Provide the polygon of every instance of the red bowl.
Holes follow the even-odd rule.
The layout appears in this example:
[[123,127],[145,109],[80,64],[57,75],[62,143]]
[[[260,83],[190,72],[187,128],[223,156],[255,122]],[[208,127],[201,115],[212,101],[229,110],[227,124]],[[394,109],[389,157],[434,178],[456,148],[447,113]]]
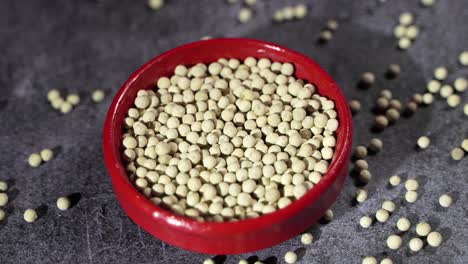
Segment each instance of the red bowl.
[[[278,45],[251,39],[212,39],[192,43],[175,48],[156,57],[136,71],[125,83],[114,98],[107,115],[103,133],[103,145],[105,162],[111,178],[114,191],[123,209],[132,220],[144,229],[161,240],[184,249],[208,254],[232,254],[254,251],[273,246],[302,232],[318,220],[337,198],[348,172],[349,158],[352,141],[352,117],[346,100],[336,83],[318,64],[304,55]],[[122,128],[122,123],[127,111],[132,105],[138,89],[154,89],[158,77],[171,75],[175,67],[180,64],[189,65],[213,62],[222,57],[243,59],[249,56],[265,57],[275,61],[294,63],[295,75],[315,85],[321,95],[327,96],[335,102],[340,123],[337,133],[337,140],[335,155],[327,173],[323,176],[321,181],[305,195],[285,208],[257,218],[233,222],[216,223],[212,222],[201,222],[177,215],[152,203],[132,185],[127,175],[120,153]]]

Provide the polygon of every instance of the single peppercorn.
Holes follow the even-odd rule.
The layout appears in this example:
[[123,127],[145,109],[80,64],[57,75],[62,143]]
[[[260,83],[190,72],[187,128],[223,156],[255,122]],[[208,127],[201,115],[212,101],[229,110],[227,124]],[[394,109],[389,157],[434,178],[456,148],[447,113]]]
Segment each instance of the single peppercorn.
[[361,109],[361,103],[357,100],[350,100],[349,103],[350,108],[353,114],[354,114],[358,113]]
[[369,143],[368,148],[371,152],[376,153],[380,152],[383,148],[383,143],[381,139],[377,138],[372,138]]
[[393,79],[399,76],[401,72],[401,70],[400,65],[396,64],[389,64],[387,68],[386,74],[387,78],[392,79]]
[[367,148],[364,146],[360,145],[356,147],[354,151],[354,155],[353,153],[354,158],[358,159],[362,159],[366,157],[368,153]]
[[389,122],[386,116],[380,115],[378,115],[375,119],[374,124],[374,128],[378,129],[379,130],[384,130],[387,126],[388,128]]
[[366,72],[362,74],[359,81],[359,84],[358,84],[360,88],[370,88],[375,82],[375,75],[371,72]]

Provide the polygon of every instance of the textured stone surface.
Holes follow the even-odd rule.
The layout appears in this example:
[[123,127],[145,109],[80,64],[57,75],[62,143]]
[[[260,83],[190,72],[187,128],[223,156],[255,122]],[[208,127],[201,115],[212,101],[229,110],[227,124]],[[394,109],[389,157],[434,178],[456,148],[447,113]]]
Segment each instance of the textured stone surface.
[[[201,263],[206,256],[181,250],[161,242],[136,226],[121,210],[113,194],[102,157],[101,134],[104,117],[113,96],[128,76],[142,64],[158,54],[175,46],[197,40],[203,36],[248,36],[280,43],[307,54],[321,64],[335,78],[349,98],[358,98],[363,104],[363,111],[355,117],[355,144],[366,144],[374,135],[370,131],[372,103],[381,88],[390,88],[398,99],[405,101],[415,92],[422,92],[435,66],[446,65],[450,72],[449,80],[468,73],[455,62],[459,52],[468,48],[466,29],[468,6],[464,0],[439,1],[433,8],[421,8],[416,1],[395,0],[389,1],[310,1],[309,15],[302,21],[272,26],[270,21],[271,13],[285,3],[281,1],[260,1],[255,8],[256,15],[251,23],[240,25],[235,20],[240,4],[229,6],[220,0],[172,1],[159,12],[150,11],[143,1],[113,1],[3,0],[0,6],[0,150],[0,179],[10,181],[8,219],[0,224],[0,263]],[[358,206],[352,206],[351,201],[356,190],[351,179],[347,180],[343,192],[334,206],[335,218],[330,224],[313,226],[312,232],[317,239],[313,244],[303,247],[297,237],[270,249],[239,256],[228,256],[225,263],[236,263],[241,258],[257,255],[268,263],[283,262],[283,256],[289,250],[299,250],[301,258],[300,263],[359,263],[364,255],[389,256],[397,263],[468,263],[468,235],[467,188],[468,158],[454,163],[448,153],[468,135],[467,117],[463,115],[461,107],[451,110],[442,99],[430,107],[421,109],[413,118],[400,120],[397,124],[380,134],[385,146],[382,152],[368,159],[374,177],[369,186],[369,200]],[[438,249],[426,248],[416,254],[409,251],[407,241],[414,235],[414,228],[403,236],[404,246],[395,252],[386,249],[385,238],[396,232],[395,223],[400,216],[407,216],[413,223],[424,219],[443,234],[445,240]],[[421,35],[407,53],[395,50],[396,41],[392,36],[392,28],[402,11],[415,12],[417,24],[422,28]],[[64,92],[79,92],[83,102],[69,114],[64,116],[51,109],[44,96],[49,88],[57,88]],[[397,173],[405,177],[417,177],[422,184],[418,201],[409,205],[402,201],[404,186],[392,189],[387,186],[388,177]],[[386,198],[396,201],[397,209],[386,224],[377,223],[365,231],[360,228],[357,222],[361,216],[375,212]],[[26,161],[29,154],[47,147],[57,148],[56,158],[37,169],[29,168]],[[339,18],[340,26],[329,45],[317,46],[315,42],[321,28],[329,18]],[[79,192],[82,198],[71,210],[62,212],[55,208],[56,197]],[[363,71],[374,71],[378,82],[368,91],[357,90],[354,85]],[[382,77],[388,63],[400,63],[403,71],[399,79],[388,81]],[[23,210],[40,206],[42,215],[33,225],[22,221]],[[90,101],[90,92],[97,88],[105,88],[107,96],[103,104],[95,105]],[[422,135],[430,135],[432,145],[424,151],[414,151],[415,140]],[[441,208],[437,202],[439,195],[448,192],[454,196],[454,205],[449,208]],[[465,104],[468,98],[465,93],[462,97]]]

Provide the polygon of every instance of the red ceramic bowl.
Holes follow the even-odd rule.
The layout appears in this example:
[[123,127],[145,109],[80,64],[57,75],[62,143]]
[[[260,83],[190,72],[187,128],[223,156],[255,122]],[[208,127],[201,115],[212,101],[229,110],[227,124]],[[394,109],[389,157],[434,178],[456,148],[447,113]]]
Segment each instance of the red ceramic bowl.
[[[333,203],[339,194],[348,171],[349,159],[352,140],[352,118],[345,98],[335,82],[319,65],[304,55],[278,45],[251,39],[214,39],[200,41],[175,48],[154,58],[134,73],[125,83],[114,98],[107,115],[103,133],[103,146],[106,166],[110,174],[114,191],[123,209],[132,220],[148,232],[167,243],[192,251],[213,254],[232,254],[254,251],[269,247],[291,238],[300,233],[317,221]],[[337,109],[340,125],[337,131],[337,143],[334,157],[329,169],[320,182],[305,195],[287,207],[270,214],[253,219],[234,222],[217,223],[211,222],[200,222],[172,213],[153,204],[133,187],[127,176],[120,152],[123,120],[127,111],[131,106],[139,89],[154,89],[158,77],[171,75],[175,67],[180,64],[189,65],[212,62],[222,57],[243,59],[249,56],[265,57],[275,61],[294,63],[295,75],[316,85],[320,94],[334,100]]]

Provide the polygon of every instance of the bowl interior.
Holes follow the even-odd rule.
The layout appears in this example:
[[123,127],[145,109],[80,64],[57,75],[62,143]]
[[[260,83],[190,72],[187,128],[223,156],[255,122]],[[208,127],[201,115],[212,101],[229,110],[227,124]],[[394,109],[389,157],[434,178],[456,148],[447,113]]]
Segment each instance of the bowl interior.
[[[301,54],[277,45],[252,39],[212,39],[188,44],[168,51],[153,59],[133,74],[119,91],[110,107],[106,121],[104,133],[104,145],[106,162],[115,188],[116,182],[127,191],[138,197],[138,208],[172,226],[184,230],[188,233],[210,233],[220,235],[229,235],[241,230],[246,232],[274,224],[291,216],[317,200],[320,194],[329,188],[338,175],[339,171],[348,161],[351,138],[351,116],[347,102],[337,85],[329,75],[317,64],[305,56]],[[340,125],[337,131],[337,143],[335,149],[335,154],[328,171],[317,185],[305,195],[287,207],[270,214],[256,218],[234,222],[214,223],[200,222],[174,214],[153,204],[134,188],[127,176],[121,157],[120,149],[121,145],[122,123],[128,110],[132,105],[137,92],[142,89],[155,89],[155,85],[159,77],[172,75],[175,67],[180,64],[191,65],[198,63],[209,63],[222,58],[232,58],[243,59],[249,56],[258,57],[256,58],[266,57],[274,61],[294,63],[296,77],[307,81],[315,85],[321,95],[325,96],[334,101]]]

